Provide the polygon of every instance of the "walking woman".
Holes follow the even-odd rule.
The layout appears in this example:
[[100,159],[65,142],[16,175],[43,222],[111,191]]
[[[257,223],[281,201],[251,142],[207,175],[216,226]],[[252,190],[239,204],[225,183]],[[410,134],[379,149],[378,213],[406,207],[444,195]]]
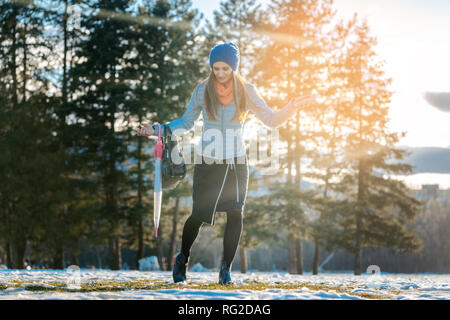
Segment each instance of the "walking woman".
[[[231,282],[230,270],[238,245],[242,231],[243,211],[247,193],[249,172],[245,146],[242,137],[244,121],[248,112],[252,112],[268,127],[276,128],[293,116],[305,99],[300,97],[292,98],[286,106],[275,113],[259,95],[253,85],[247,83],[237,72],[240,56],[238,47],[232,43],[218,44],[210,51],[209,60],[211,71],[207,78],[196,86],[187,108],[182,117],[167,124],[173,133],[177,129],[190,130],[202,112],[204,122],[202,137],[197,145],[193,181],[193,204],[192,213],[187,219],[183,228],[181,250],[176,257],[173,272],[173,282],[185,281],[191,247],[196,238],[203,223],[214,225],[216,212],[226,212],[227,219],[223,242],[223,257],[219,274],[219,284],[227,284]],[[156,135],[156,125],[142,123],[143,127],[137,130],[137,134],[141,136]],[[233,143],[228,143],[231,136]]]

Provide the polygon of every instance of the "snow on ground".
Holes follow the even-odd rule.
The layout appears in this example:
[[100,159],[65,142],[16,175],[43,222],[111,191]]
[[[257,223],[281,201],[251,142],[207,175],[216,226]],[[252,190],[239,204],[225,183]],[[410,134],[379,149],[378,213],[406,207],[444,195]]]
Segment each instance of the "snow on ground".
[[[317,276],[309,274],[299,275],[292,275],[285,272],[251,272],[244,274],[237,272],[232,272],[233,283],[238,286],[256,282],[268,284],[271,288],[263,290],[235,289],[231,290],[195,289],[195,283],[213,284],[218,282],[218,272],[188,272],[188,279],[187,284],[178,284],[173,288],[152,290],[127,288],[122,291],[66,292],[40,290],[32,291],[26,289],[26,285],[38,285],[43,288],[53,288],[47,283],[56,283],[67,284],[69,277],[74,275],[64,270],[0,270],[0,299],[134,299],[205,300],[209,299],[244,300],[315,299],[363,299],[381,296],[390,299],[443,299],[450,300],[450,275],[424,274],[366,274],[358,276],[348,273],[323,273]],[[172,284],[171,272],[155,271],[119,271],[82,269],[77,275],[80,284],[101,281],[111,281],[119,284],[127,281],[150,280],[168,284]],[[277,284],[298,284],[298,288],[292,289],[276,288]],[[21,282],[21,286],[14,285]]]

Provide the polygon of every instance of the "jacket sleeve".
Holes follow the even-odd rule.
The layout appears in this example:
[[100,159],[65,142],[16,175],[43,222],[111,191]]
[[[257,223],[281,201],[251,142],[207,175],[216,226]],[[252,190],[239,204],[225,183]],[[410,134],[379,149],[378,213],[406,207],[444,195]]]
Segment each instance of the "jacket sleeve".
[[276,128],[281,125],[293,116],[296,112],[299,109],[293,105],[289,106],[286,106],[278,111],[274,111],[268,106],[260,95],[254,85],[248,84],[248,94],[249,98],[248,109],[254,113],[256,117],[260,120],[267,126],[272,128]]
[[[188,132],[194,125],[195,121],[199,118],[202,108],[198,95],[199,88],[200,84],[195,88],[191,97],[187,108],[181,118],[174,120],[171,122],[167,123],[173,133],[176,129],[184,129]],[[154,128],[158,129],[154,124]],[[163,134],[163,128],[162,131]]]

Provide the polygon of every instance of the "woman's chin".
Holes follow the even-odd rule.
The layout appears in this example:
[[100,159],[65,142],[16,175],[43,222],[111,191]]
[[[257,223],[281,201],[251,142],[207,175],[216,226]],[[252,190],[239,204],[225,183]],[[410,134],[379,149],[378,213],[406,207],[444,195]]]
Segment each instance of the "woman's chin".
[[228,83],[231,78],[227,79],[221,79],[223,80],[219,79],[218,81],[223,84]]

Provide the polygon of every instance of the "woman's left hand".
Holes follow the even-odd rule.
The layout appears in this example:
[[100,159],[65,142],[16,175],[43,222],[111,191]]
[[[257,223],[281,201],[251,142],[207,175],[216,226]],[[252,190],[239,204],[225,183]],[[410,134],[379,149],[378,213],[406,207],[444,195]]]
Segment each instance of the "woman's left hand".
[[317,98],[317,94],[301,97],[290,98],[292,99],[289,101],[289,105],[294,105],[294,107],[296,107],[300,106],[309,101],[313,99]]

